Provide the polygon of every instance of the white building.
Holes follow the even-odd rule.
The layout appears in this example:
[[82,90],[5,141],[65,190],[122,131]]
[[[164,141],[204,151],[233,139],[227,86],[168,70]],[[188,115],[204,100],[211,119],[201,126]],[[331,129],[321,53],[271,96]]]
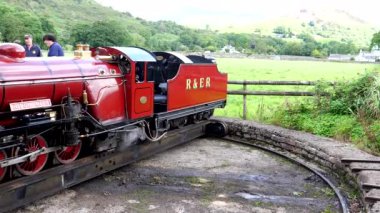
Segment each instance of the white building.
[[380,60],[380,49],[377,45],[372,48],[371,52],[368,52],[360,50],[359,54],[355,57],[355,61],[364,62],[375,62],[379,60]]

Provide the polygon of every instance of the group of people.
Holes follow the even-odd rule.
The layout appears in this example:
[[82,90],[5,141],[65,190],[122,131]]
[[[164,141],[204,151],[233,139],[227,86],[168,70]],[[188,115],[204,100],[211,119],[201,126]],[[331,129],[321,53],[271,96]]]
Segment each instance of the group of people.
[[[55,36],[51,34],[48,34],[43,37],[43,41],[44,43],[49,49],[48,53],[48,57],[59,56],[64,56],[64,52],[61,46],[56,40]],[[41,49],[38,45],[33,43],[33,38],[31,34],[26,34],[24,37],[25,45],[24,45],[26,56],[27,57],[42,57]]]

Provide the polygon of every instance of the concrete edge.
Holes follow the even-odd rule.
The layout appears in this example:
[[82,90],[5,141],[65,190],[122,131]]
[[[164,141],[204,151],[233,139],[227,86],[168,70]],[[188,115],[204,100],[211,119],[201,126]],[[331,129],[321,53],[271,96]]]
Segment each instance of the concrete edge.
[[380,163],[356,163],[358,162],[346,163],[341,159],[371,159],[380,160],[380,157],[374,156],[356,148],[353,144],[345,143],[328,138],[313,135],[308,133],[287,129],[280,127],[258,123],[258,122],[219,117],[214,117],[213,120],[221,121],[227,124],[228,128],[228,135],[231,136],[261,141],[265,145],[276,147],[290,152],[296,155],[321,165],[333,171],[338,178],[345,179],[350,184],[360,189],[361,194],[361,198],[365,207],[368,212],[380,212],[380,202],[373,199],[380,196],[380,190],[372,187],[372,185],[380,185],[380,170],[371,170],[371,168],[380,168]]

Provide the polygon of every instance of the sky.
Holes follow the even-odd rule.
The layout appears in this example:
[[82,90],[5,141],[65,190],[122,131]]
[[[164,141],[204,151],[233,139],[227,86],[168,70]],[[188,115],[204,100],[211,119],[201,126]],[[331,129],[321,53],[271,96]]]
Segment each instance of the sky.
[[166,0],[162,1],[144,0],[95,0],[99,3],[105,6],[109,6],[117,10],[124,12],[130,12],[133,16],[152,21],[163,20],[171,20],[183,25],[192,26],[197,26],[201,24],[221,27],[235,24],[240,25],[249,24],[283,16],[299,11],[301,9],[315,9],[334,8],[344,10],[359,18],[380,27],[380,13],[376,11],[380,6],[380,1],[376,0],[281,0],[190,0]]

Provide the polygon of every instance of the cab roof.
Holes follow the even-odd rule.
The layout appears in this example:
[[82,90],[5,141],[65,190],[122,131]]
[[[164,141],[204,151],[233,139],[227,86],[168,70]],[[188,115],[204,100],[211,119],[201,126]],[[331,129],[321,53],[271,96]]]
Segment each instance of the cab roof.
[[133,61],[138,62],[156,62],[156,60],[153,54],[150,52],[142,48],[134,47],[110,47],[124,54],[128,57]]

